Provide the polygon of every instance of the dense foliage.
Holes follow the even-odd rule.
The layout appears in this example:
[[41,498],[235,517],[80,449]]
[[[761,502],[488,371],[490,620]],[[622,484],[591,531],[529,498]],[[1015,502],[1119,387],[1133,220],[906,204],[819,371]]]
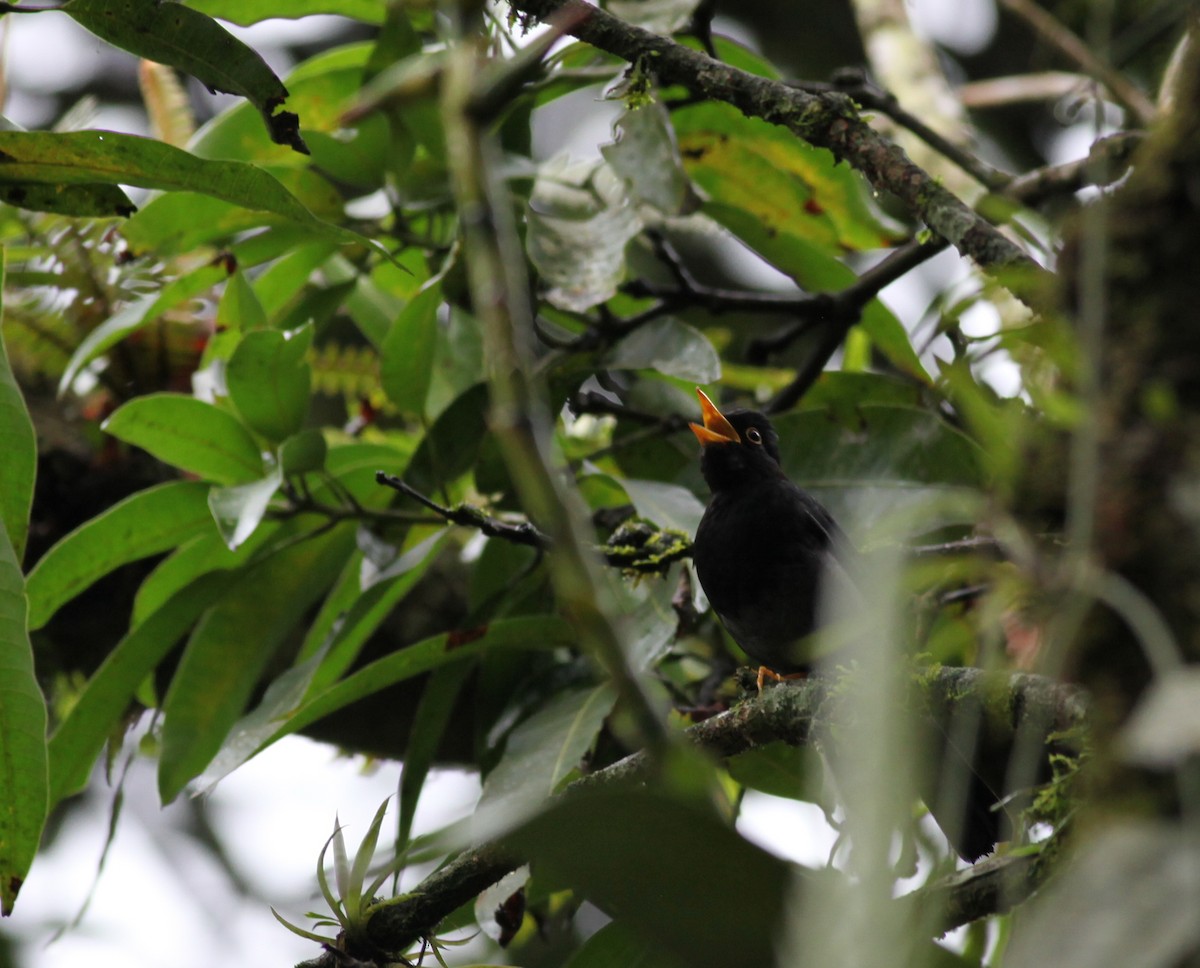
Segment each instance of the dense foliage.
[[[1187,53],[1185,5],[1116,4],[1118,36],[1148,23],[1118,72],[1067,30],[1095,29],[1084,4],[1063,4],[1063,24],[1017,0],[993,50],[954,65],[972,83],[999,70],[1021,76],[1046,58],[1081,73],[1054,98],[1097,120],[1090,159],[1053,166],[1037,155],[1053,113],[1027,92],[1004,104],[965,106],[984,84],[949,85],[933,52],[896,15],[868,16],[847,44],[843,4],[785,66],[711,28],[712,5],[512,1],[511,8],[371,2],[71,0],[60,8],[107,43],[135,54],[154,138],[91,129],[75,115],[43,132],[0,122],[0,230],[4,275],[0,389],[0,899],[9,914],[50,817],[143,725],[163,803],[211,787],[267,746],[297,731],[404,764],[390,829],[380,813],[356,855],[337,832],[314,867],[331,910],[305,929],[361,961],[399,961],[481,926],[471,960],[524,965],[1027,964],[1056,943],[1088,964],[1131,964],[1150,923],[1128,915],[1101,953],[1084,943],[1114,884],[1138,882],[1139,857],[1181,857],[1184,834],[1169,821],[1096,830],[1078,817],[1080,803],[1116,810],[1138,790],[1144,813],[1186,816],[1194,736],[1176,742],[1196,686],[1176,668],[1197,642],[1194,551],[1157,556],[1150,545],[1192,526],[1192,347],[1159,342],[1196,307],[1184,252],[1194,252],[1198,55]],[[830,632],[825,676],[755,695],[733,673],[745,662],[690,579],[687,548],[707,498],[691,433],[698,384],[716,399],[772,413],[786,471],[832,509],[866,561],[865,625]],[[945,748],[977,745],[1002,745],[1016,787],[1014,844],[966,873],[913,804]],[[747,841],[732,826],[746,788],[819,803],[843,838],[827,870],[799,870]],[[283,79],[217,23],[319,13],[357,20],[362,39],[316,53]],[[412,839],[412,815],[431,767],[454,762],[481,771],[484,791],[471,827]],[[1174,932],[1157,964],[1171,964],[1200,943],[1182,874],[1147,898]],[[611,108],[612,134],[577,158],[534,151],[539,139]],[[243,100],[196,129],[177,71]],[[1042,890],[1007,953],[1009,916],[1073,849],[1082,859],[1064,891]],[[1064,679],[1082,680],[1096,706],[1089,784],[1079,786],[1084,699]],[[417,893],[384,900],[395,871],[448,857]],[[1160,282],[1133,255],[1148,236],[1163,239]],[[1120,349],[1104,339],[1105,304],[1128,311]],[[899,316],[878,295],[901,279],[917,309]],[[592,934],[574,919],[586,899],[613,919]],[[932,939],[970,922],[965,948],[953,954]],[[1122,732],[1125,717],[1151,682],[1158,697]],[[825,83],[786,76],[870,64]],[[1114,223],[1124,227],[1123,250],[1102,247]],[[55,15],[3,4],[0,17]]]

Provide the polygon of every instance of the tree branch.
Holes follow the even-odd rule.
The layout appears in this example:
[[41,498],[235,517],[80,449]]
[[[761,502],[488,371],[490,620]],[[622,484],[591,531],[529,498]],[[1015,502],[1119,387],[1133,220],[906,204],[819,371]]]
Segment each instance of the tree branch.
[[[827,702],[839,689],[839,680],[817,675],[802,682],[782,684],[684,731],[693,745],[720,760],[780,741],[795,746],[807,745],[814,734],[832,725],[834,704]],[[1083,725],[1087,707],[1081,690],[1033,675],[992,673],[970,668],[942,668],[916,682],[918,708],[939,708],[953,716],[960,706],[986,696],[990,708],[1008,711],[1003,725],[1014,736],[1032,726],[1044,734],[1065,732]],[[367,924],[367,937],[381,951],[400,952],[436,929],[437,923],[523,861],[492,844],[484,844],[463,852],[411,892],[376,909]],[[924,912],[942,904],[939,924],[946,930],[1009,907],[1036,888],[1044,872],[1022,858],[994,858],[901,899]],[[646,752],[639,752],[570,784],[562,796],[575,796],[595,788],[644,781],[653,775],[654,761]],[[330,952],[305,964],[305,968],[334,968],[337,956]]]
[[1022,268],[1034,276],[1046,275],[1019,247],[913,163],[901,149],[878,134],[860,117],[850,97],[834,92],[817,95],[739,70],[666,38],[628,24],[606,12],[578,0],[510,0],[515,10],[543,20],[563,10],[580,16],[568,31],[579,39],[628,61],[649,64],[662,83],[682,83],[698,94],[733,105],[746,114],[784,126],[809,143],[829,150],[864,174],[875,189],[890,192],[900,199],[913,215],[991,274],[1006,268]]

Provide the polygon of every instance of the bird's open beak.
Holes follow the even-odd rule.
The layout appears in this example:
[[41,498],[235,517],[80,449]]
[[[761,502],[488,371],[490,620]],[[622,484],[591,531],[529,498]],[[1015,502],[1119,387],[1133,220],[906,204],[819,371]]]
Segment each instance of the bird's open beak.
[[741,441],[738,433],[701,389],[697,388],[696,392],[699,398],[702,412],[703,425],[690,422],[689,426],[702,446],[707,446],[714,443],[736,443]]

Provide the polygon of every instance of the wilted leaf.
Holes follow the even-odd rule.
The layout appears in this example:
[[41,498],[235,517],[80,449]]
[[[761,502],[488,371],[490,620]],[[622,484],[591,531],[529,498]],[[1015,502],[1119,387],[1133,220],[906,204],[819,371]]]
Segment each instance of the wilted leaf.
[[601,147],[603,156],[617,174],[626,181],[634,199],[642,204],[648,205],[665,215],[680,215],[692,210],[698,203],[691,191],[690,182],[684,171],[666,109],[658,100],[637,108],[627,110],[617,124],[618,141]]
[[224,541],[231,550],[237,550],[255,531],[265,515],[271,499],[281,486],[283,477],[281,469],[277,467],[260,480],[244,484],[212,488],[208,495],[208,506]]
[[541,166],[528,204],[526,250],[548,290],[545,298],[560,308],[582,312],[610,298],[625,275],[625,245],[641,230],[641,223],[620,181],[607,165],[573,164],[561,156]]

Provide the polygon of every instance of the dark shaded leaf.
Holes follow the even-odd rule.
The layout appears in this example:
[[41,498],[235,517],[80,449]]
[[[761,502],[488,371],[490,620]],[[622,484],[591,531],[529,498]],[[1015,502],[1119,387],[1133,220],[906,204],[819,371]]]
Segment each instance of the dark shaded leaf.
[[85,523],[59,540],[37,563],[27,580],[30,629],[42,628],[62,605],[120,566],[176,547],[197,535],[211,532],[211,521],[206,500],[209,487],[205,482],[167,482],[131,495]]
[[261,112],[272,140],[305,154],[309,153],[299,133],[299,118],[293,113],[277,111],[289,94],[286,88],[258,53],[231,35],[212,18],[179,3],[156,0],[70,0],[60,8],[88,30],[108,42],[148,60],[170,65],[194,76],[211,90],[245,97]]
[[37,852],[48,810],[48,776],[46,741],[46,706],[34,672],[32,648],[26,628],[26,598],[22,573],[2,518],[0,518],[0,915],[10,915],[18,893]]
[[[37,444],[35,430],[9,361],[3,336],[0,332],[0,453],[3,457],[0,461],[0,518],[18,563],[22,562],[28,532],[30,512],[37,466]],[[4,253],[0,250],[0,320],[3,316]]]
[[130,217],[138,209],[125,193],[115,185],[97,184],[53,185],[36,182],[18,182],[0,181],[0,202],[24,209],[83,218]]

